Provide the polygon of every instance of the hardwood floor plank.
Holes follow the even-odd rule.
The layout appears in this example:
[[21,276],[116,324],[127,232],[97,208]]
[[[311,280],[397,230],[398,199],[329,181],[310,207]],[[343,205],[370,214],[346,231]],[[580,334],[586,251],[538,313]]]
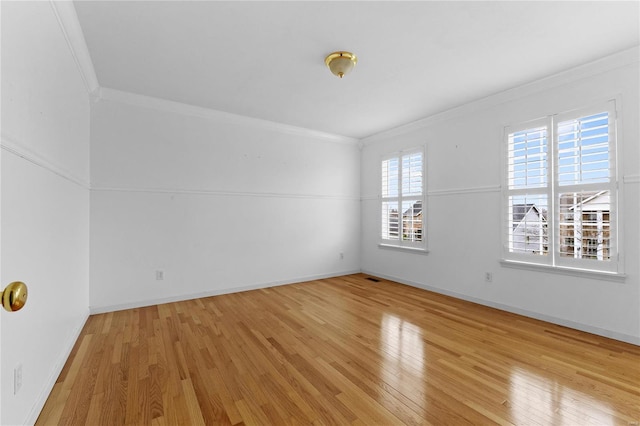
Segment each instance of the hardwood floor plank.
[[[189,424],[195,426],[201,425],[205,425],[205,422],[199,401],[192,383],[191,379],[186,379],[182,381],[183,394],[185,397],[187,408]],[[209,410],[208,414],[212,412]],[[204,405],[203,408],[207,408]]]
[[40,416],[44,419],[46,419],[45,425],[54,425],[59,424],[62,413],[64,407],[64,403],[68,398],[69,391],[64,389],[60,383],[53,386],[49,399],[56,402],[44,407]]
[[[236,425],[242,423],[242,415],[238,410],[234,399],[229,392],[224,380],[217,368],[210,371],[211,372],[212,386],[214,386],[216,392],[220,399],[226,417],[232,425]],[[223,424],[222,420],[220,424]]]
[[90,316],[36,424],[111,425],[316,425],[439,425],[443,424],[556,425],[614,424],[627,426],[640,424],[640,347],[596,336],[384,280],[372,282],[364,273]]

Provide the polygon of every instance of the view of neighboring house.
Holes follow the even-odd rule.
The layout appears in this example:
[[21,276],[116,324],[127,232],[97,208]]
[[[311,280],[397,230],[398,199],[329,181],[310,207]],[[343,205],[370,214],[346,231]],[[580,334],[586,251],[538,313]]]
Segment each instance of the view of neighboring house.
[[512,223],[513,229],[511,235],[511,251],[515,252],[541,254],[546,254],[548,250],[547,211],[540,208],[533,204],[514,204],[512,210]]
[[[413,203],[410,207],[403,212],[402,219],[402,241],[422,241],[422,201],[418,201]],[[399,223],[398,210],[392,209],[389,213],[389,235],[396,236],[399,234]]]
[[403,240],[408,241],[422,241],[422,201],[417,201],[408,209],[403,212]]
[[610,241],[611,235],[610,212],[610,196],[609,191],[600,191],[596,192],[562,194],[560,200],[560,256],[590,259],[606,260],[610,258]]
[[[611,235],[610,212],[610,196],[609,191],[600,191],[596,192],[570,193],[560,195],[559,216],[559,225],[560,233],[559,250],[560,256],[588,259],[606,260],[610,258],[610,241]],[[549,245],[548,236],[548,225],[547,210],[532,203],[525,204],[513,204],[512,209],[512,226],[510,246],[510,251],[524,253],[547,254]]]

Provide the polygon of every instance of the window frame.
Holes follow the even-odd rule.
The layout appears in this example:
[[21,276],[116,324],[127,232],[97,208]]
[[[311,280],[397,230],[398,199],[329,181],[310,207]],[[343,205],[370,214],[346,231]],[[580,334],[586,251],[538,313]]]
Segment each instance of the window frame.
[[[503,170],[503,197],[502,214],[503,218],[502,223],[503,255],[505,259],[523,262],[536,263],[546,265],[551,265],[552,238],[549,238],[549,245],[548,249],[549,255],[545,256],[511,252],[510,249],[508,227],[510,223],[508,209],[510,196],[536,196],[545,195],[547,199],[548,212],[552,211],[551,208],[551,195],[548,188],[552,178],[552,169],[549,165],[549,159],[550,153],[549,140],[552,136],[549,131],[551,123],[551,117],[543,117],[514,125],[505,127],[502,159],[504,163]],[[509,135],[523,131],[541,127],[547,127],[547,183],[544,187],[509,189],[509,162],[508,153]],[[553,220],[548,213],[547,222],[547,230],[553,224]]]
[[[519,264],[533,266],[539,265],[544,270],[566,270],[571,271],[624,276],[624,270],[621,253],[622,243],[622,189],[618,182],[621,168],[621,156],[619,150],[619,103],[614,98],[606,101],[596,103],[587,107],[575,109],[504,127],[502,158],[502,183],[502,219],[501,224],[503,265],[512,266]],[[560,195],[574,192],[604,190],[609,191],[610,201],[610,229],[609,260],[597,260],[585,258],[573,258],[560,255]],[[579,119],[604,112],[608,112],[609,154],[609,181],[600,183],[589,183],[560,184],[559,171],[559,147],[558,132],[559,124],[569,120]],[[509,136],[517,132],[543,126],[547,129],[547,157],[546,161],[547,181],[545,186],[538,188],[513,189],[509,188]],[[513,253],[510,244],[510,195],[541,194],[547,196],[547,225],[548,255],[540,255],[529,253]]]
[[[387,248],[404,250],[427,253],[427,236],[428,232],[425,219],[427,206],[426,173],[426,146],[421,146],[412,148],[391,152],[381,156],[378,165],[378,192],[378,246],[381,248]],[[420,195],[402,195],[402,160],[404,156],[420,153],[422,160],[421,168],[422,178],[422,186]],[[402,204],[408,201],[421,201],[422,205],[421,226],[421,241],[402,240],[403,226],[404,221],[399,218],[403,211]],[[399,219],[398,222],[398,239],[387,239],[383,238],[383,207],[385,202],[397,202]],[[393,159],[398,159],[398,165],[397,179],[398,183],[398,196],[383,196],[383,184],[382,167],[384,162]]]

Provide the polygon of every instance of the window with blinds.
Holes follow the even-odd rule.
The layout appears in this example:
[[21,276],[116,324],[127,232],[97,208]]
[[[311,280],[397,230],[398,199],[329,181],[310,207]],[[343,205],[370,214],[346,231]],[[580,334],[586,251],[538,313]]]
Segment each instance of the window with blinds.
[[503,193],[505,214],[504,228],[505,258],[549,265],[618,272],[617,233],[617,193],[615,145],[615,105],[613,101],[597,108],[554,115],[525,125],[506,129],[506,180]]
[[543,120],[507,134],[507,212],[506,235],[508,253],[516,255],[530,256],[534,255],[545,256],[549,254],[549,196],[548,192],[549,180],[549,150],[547,121]]
[[547,131],[546,127],[537,127],[535,128],[527,129],[509,134],[508,147],[508,166],[509,170],[508,185],[509,189],[538,188],[543,188],[547,186]]
[[597,114],[581,117],[560,122],[557,125],[558,165],[558,184],[563,186],[578,184],[609,182],[610,177],[610,163],[609,148],[610,144],[609,133],[609,112],[602,112]]
[[394,154],[383,159],[381,163],[381,244],[403,247],[423,248],[425,244],[423,207],[425,199],[424,180],[424,155],[422,150],[413,150]]

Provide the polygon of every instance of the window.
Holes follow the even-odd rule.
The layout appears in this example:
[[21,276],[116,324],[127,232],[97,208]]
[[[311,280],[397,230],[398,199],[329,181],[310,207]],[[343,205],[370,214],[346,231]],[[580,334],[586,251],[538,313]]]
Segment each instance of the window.
[[613,272],[619,272],[617,245],[617,174],[616,167],[615,103],[612,101],[598,108],[560,114],[506,129],[506,183],[504,187],[505,231],[504,255],[506,259],[564,267]]
[[424,216],[423,209],[425,200],[424,191],[424,156],[422,150],[412,150],[393,154],[383,159],[381,163],[381,244],[401,247],[418,248],[425,248]]

